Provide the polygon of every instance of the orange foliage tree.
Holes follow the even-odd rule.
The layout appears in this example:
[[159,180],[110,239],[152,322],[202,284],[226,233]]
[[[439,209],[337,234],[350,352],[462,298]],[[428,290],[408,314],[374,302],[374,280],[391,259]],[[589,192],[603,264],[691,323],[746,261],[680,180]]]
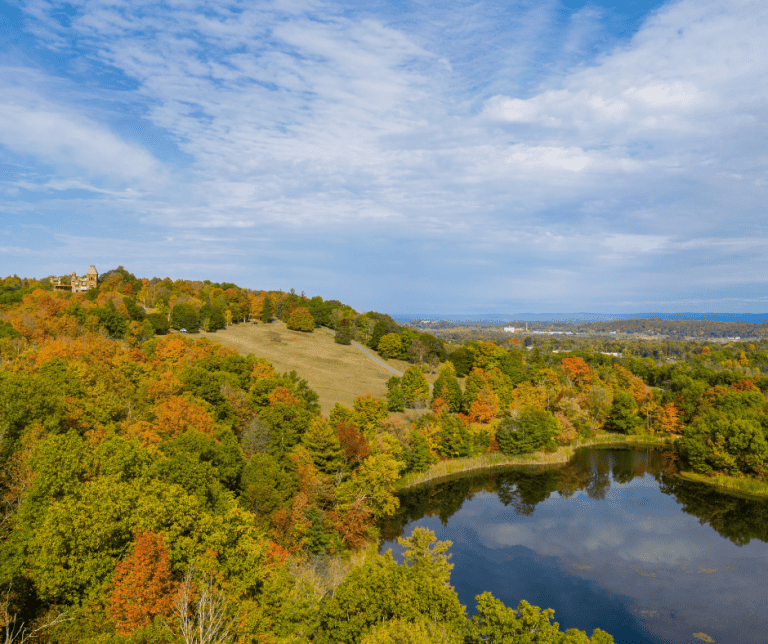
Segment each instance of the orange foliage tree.
[[289,389],[283,386],[277,386],[269,394],[269,403],[271,407],[279,403],[281,403],[292,406],[295,406],[301,404],[299,398],[293,395]]
[[[448,404],[445,398],[439,395],[433,399],[432,407],[434,415],[439,417],[447,408]],[[444,386],[441,390],[441,393],[446,390]]]
[[190,429],[195,429],[206,435],[214,435],[216,430],[215,422],[202,406],[194,404],[179,396],[174,396],[155,406],[156,420],[155,427],[158,434],[164,438],[172,439]]
[[561,363],[561,367],[571,381],[577,385],[581,385],[590,382],[590,367],[582,358],[576,357],[578,358],[564,358]]
[[681,429],[681,423],[680,421],[681,411],[674,403],[670,402],[663,405],[658,421],[659,429],[664,432],[675,433],[680,433]]
[[168,552],[161,535],[145,532],[135,537],[133,554],[124,561],[117,564],[113,577],[113,589],[108,601],[108,609],[119,633],[126,635],[149,624],[153,616],[166,616],[171,613],[173,602],[173,581]]
[[485,386],[479,392],[476,400],[471,404],[469,412],[469,418],[470,422],[477,422],[486,423],[496,418],[500,409],[499,397],[490,387]]

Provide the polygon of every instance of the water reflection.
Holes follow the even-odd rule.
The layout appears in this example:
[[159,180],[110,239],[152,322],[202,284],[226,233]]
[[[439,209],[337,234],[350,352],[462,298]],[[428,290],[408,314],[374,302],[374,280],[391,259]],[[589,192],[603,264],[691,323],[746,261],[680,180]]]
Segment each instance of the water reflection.
[[570,464],[556,469],[520,469],[462,478],[402,495],[400,512],[381,528],[388,542],[419,524],[432,528],[440,538],[453,540],[453,581],[462,602],[472,611],[475,595],[488,589],[510,606],[524,598],[535,604],[554,608],[561,627],[591,630],[598,625],[613,633],[619,642],[707,641],[702,635],[720,642],[766,642],[768,573],[768,504],[721,493],[712,488],[675,479],[674,455],[657,449],[593,450],[580,450]]

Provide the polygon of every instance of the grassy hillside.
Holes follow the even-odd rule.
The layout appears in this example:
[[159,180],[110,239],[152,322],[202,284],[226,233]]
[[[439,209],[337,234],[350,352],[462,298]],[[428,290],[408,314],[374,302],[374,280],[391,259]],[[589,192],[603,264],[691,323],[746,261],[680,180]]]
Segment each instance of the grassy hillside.
[[[299,376],[307,381],[312,389],[318,393],[322,411],[326,416],[336,402],[351,407],[356,396],[368,394],[378,398],[384,398],[387,392],[386,383],[394,374],[377,363],[354,346],[336,344],[333,334],[319,329],[312,333],[305,333],[289,330],[283,322],[268,324],[248,324],[232,325],[228,329],[200,335],[223,345],[234,347],[242,354],[251,354],[269,359],[278,372],[295,370]],[[390,360],[386,363],[402,373],[409,365],[406,361]],[[436,378],[436,374],[429,374],[430,383]],[[275,334],[279,337],[279,342],[272,339]]]

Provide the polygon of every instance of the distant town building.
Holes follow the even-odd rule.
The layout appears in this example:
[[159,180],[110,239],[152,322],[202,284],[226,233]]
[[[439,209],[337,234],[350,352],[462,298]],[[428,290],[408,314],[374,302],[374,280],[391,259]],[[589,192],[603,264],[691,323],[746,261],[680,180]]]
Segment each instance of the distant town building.
[[504,326],[503,331],[511,333],[514,333],[515,331],[515,327],[505,327]]
[[74,271],[69,278],[69,283],[66,283],[65,278],[54,276],[49,276],[49,279],[52,283],[55,291],[68,291],[72,292],[85,291],[98,287],[98,271],[92,264],[84,276],[78,276]]

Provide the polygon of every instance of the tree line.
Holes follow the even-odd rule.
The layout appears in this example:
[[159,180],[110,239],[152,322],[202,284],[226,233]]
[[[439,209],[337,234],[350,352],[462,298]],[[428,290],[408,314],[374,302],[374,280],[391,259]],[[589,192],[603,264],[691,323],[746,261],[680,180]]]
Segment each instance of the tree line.
[[[19,285],[25,292],[0,307],[0,589],[6,641],[21,641],[44,634],[56,642],[217,642],[459,642],[516,641],[534,631],[541,642],[609,642],[608,634],[561,631],[548,612],[522,602],[513,610],[486,594],[478,596],[475,616],[468,618],[450,583],[447,547],[427,531],[417,531],[403,541],[407,559],[402,565],[377,552],[379,521],[397,511],[396,481],[424,455],[421,429],[390,415],[387,401],[360,395],[350,408],[338,404],[326,418],[320,413],[317,395],[296,372],[278,373],[266,359],[242,355],[200,336],[156,334],[150,315],[166,316],[181,304],[226,305],[233,316],[259,294],[230,285],[133,279],[126,270],[109,272],[97,289],[84,293],[52,292],[43,281]],[[303,301],[301,295],[264,293],[263,298],[281,314],[313,306],[319,318],[328,310],[328,324],[370,330],[369,346],[379,321],[379,338],[399,331],[383,317],[360,325],[358,314],[335,303]]]

